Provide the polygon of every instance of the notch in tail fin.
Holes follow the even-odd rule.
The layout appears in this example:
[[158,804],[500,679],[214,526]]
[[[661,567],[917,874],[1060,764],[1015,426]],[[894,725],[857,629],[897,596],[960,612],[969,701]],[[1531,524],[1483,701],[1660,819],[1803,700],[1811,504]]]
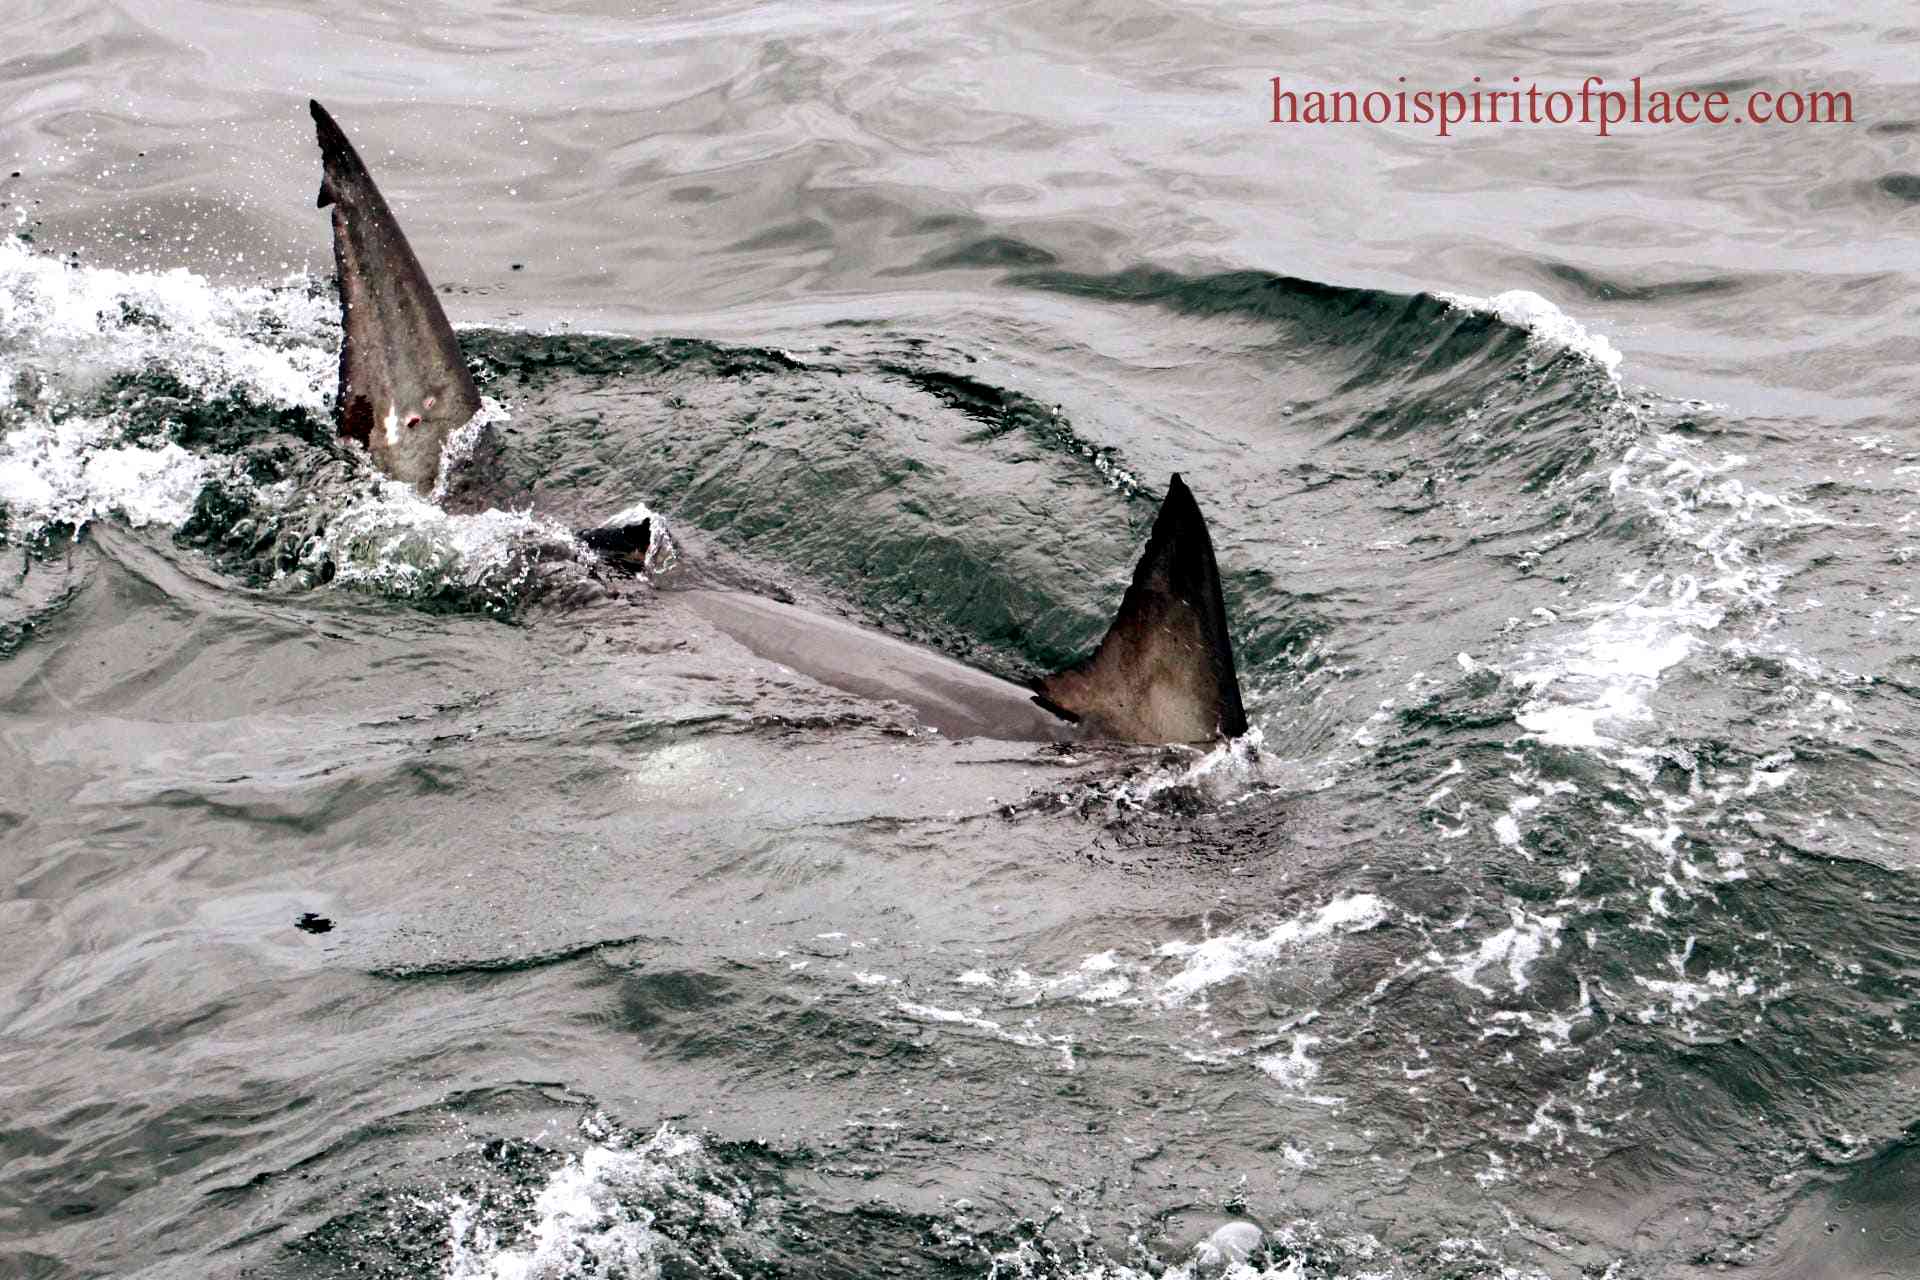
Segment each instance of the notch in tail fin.
[[1144,552],[1111,627],[1093,654],[1080,664],[1036,682],[1041,704],[1081,721],[1102,736],[1137,742],[1196,742],[1241,735],[1247,730],[1215,557],[1206,524],[1190,491],[1176,472],[1173,476]]
[[426,493],[435,486],[445,437],[471,419],[480,407],[479,395],[438,298],[381,193],[350,142],[326,110],[316,101],[309,102],[324,163],[317,205],[332,208],[333,245],[342,307],[343,340],[336,412],[340,434],[365,444],[382,470]]

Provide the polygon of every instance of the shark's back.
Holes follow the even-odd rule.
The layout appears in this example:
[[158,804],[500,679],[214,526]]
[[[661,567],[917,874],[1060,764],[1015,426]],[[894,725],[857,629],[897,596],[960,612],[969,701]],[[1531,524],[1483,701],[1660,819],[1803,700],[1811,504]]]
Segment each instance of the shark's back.
[[1029,690],[934,652],[842,619],[825,616],[765,598],[734,591],[688,590],[671,593],[718,629],[757,656],[835,688],[880,701],[894,701],[911,708],[922,723],[950,738],[984,737],[1008,741],[1069,741],[1087,735],[1080,725],[1045,708]]
[[[1084,662],[1037,682],[1037,694],[955,661],[843,620],[818,616],[771,600],[732,592],[687,592],[687,603],[753,653],[831,685],[866,697],[903,702],[944,735],[1034,741],[1095,737],[1147,743],[1196,742],[1241,735],[1247,730],[1210,534],[1191,491],[1175,473],[1118,613],[1101,644]],[[436,486],[446,434],[473,415],[480,401],[438,299],[383,197],[347,138],[318,102],[310,104],[322,153],[324,178],[318,203],[332,207],[344,337],[338,405],[340,432],[365,444],[384,470],[426,492]],[[605,559],[645,570],[655,528],[646,522],[587,532],[582,539]]]

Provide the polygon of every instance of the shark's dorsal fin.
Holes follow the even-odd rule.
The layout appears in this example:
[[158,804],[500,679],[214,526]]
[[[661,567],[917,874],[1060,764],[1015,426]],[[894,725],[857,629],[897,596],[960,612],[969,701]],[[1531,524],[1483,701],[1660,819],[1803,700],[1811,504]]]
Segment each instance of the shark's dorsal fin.
[[1115,620],[1095,652],[1085,662],[1036,682],[1042,704],[1083,722],[1100,735],[1127,741],[1159,743],[1196,742],[1244,734],[1246,726],[1215,558],[1207,527],[1190,490],[1175,473]]
[[343,132],[317,100],[309,103],[324,163],[318,207],[332,206],[333,245],[342,307],[343,338],[337,406],[339,433],[365,444],[382,470],[426,493],[435,486],[446,436],[472,418],[481,406],[478,392],[435,292],[370,174]]

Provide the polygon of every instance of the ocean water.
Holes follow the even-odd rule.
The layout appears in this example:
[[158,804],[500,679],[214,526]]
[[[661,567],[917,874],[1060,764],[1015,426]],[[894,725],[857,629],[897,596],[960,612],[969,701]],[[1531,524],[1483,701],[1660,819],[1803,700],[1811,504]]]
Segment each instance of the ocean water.
[[[25,3],[7,12],[0,103],[0,1275],[28,1277],[1408,1277],[1920,1277],[1920,440],[1914,299],[1920,275],[1920,23],[1905,4],[1818,15],[1784,4],[1203,7],[1154,3],[752,6]],[[570,532],[623,511],[653,513],[688,563],[1019,678],[1070,662],[1101,634],[1174,470],[1212,523],[1253,732],[1214,750],[959,742],[745,654],[654,582],[610,577]],[[331,434],[338,327],[308,96],[354,137],[439,286],[488,399],[510,500],[458,515],[383,479]],[[1852,94],[1852,124],[1664,127],[1272,125],[1271,88],[1458,88],[1471,78]]]

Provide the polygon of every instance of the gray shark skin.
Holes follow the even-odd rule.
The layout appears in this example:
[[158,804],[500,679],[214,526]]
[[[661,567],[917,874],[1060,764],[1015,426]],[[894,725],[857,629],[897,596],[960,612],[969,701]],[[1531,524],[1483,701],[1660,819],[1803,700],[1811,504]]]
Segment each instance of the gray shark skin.
[[342,309],[343,340],[336,410],[340,434],[364,445],[384,472],[428,494],[438,479],[444,442],[451,432],[466,424],[480,408],[479,395],[440,302],[380,191],[344,133],[318,101],[310,101],[324,168],[316,207],[332,207],[333,244]]
[[[756,656],[857,696],[902,703],[941,735],[1043,743],[1099,739],[1143,743],[1199,743],[1247,732],[1211,537],[1191,491],[1175,473],[1121,606],[1104,639],[1086,660],[1027,688],[868,628],[747,593],[705,588],[677,588],[671,596]],[[352,146],[318,102],[312,104],[326,171],[319,204],[331,205],[345,329],[339,397],[341,432],[368,445],[376,464],[425,492],[434,486],[445,436],[478,410],[478,396],[431,285]],[[644,520],[583,531],[579,538],[610,567],[645,573],[658,523]]]
[[689,606],[696,614],[757,657],[782,665],[822,684],[876,701],[901,703],[911,709],[922,724],[950,738],[978,737],[1019,742],[1069,742],[1096,735],[1086,726],[1045,708],[1033,691],[931,651],[859,625],[739,591],[694,589],[672,592],[672,598]]

